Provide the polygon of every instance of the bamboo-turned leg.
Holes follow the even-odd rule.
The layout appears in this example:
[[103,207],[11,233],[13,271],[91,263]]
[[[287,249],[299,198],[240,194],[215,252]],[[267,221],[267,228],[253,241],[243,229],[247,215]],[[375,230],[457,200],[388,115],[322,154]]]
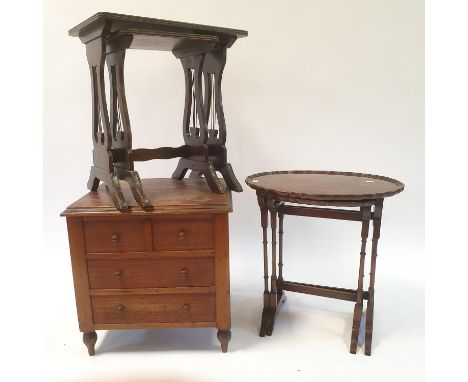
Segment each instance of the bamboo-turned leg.
[[263,337],[265,336],[267,323],[268,319],[268,312],[270,305],[269,290],[268,283],[269,279],[268,264],[268,237],[267,233],[268,225],[268,212],[264,198],[263,194],[257,193],[257,198],[261,213],[261,222],[263,237],[263,252],[264,274],[264,291],[263,295],[264,309],[263,307],[261,326],[259,335]]
[[280,303],[281,299],[285,301],[285,297],[284,292],[281,288],[281,284],[283,280],[283,273],[282,275],[283,267],[283,232],[284,234],[283,227],[283,223],[284,215],[281,211],[281,209],[278,213],[279,223],[279,228],[278,233],[279,237],[278,260],[278,277],[279,285],[277,285],[278,289],[277,291],[278,299],[278,304]]
[[91,332],[87,332],[83,333],[83,341],[86,346],[87,347],[89,356],[94,356],[95,354],[95,344],[97,340],[97,335],[95,331]]
[[375,205],[374,212],[373,228],[372,247],[371,261],[370,278],[368,292],[369,296],[367,306],[365,333],[365,355],[371,356],[371,354],[373,327],[374,301],[374,295],[375,291],[374,287],[375,283],[375,278],[377,254],[377,248],[380,235],[381,221],[383,205],[383,199],[379,199]]
[[231,338],[231,331],[228,329],[224,330],[218,330],[217,335],[217,337],[221,345],[222,352],[225,353],[227,352],[228,348],[228,344]]
[[367,207],[361,207],[362,218],[361,239],[360,264],[359,268],[358,285],[355,305],[354,310],[352,330],[350,349],[351,353],[355,354],[357,350],[357,345],[359,333],[360,323],[362,314],[363,306],[362,302],[363,300],[363,283],[365,263],[366,250],[366,246],[369,229],[369,225],[371,214],[371,207],[365,206]]
[[277,248],[277,212],[274,206],[274,202],[270,200],[270,209],[269,207],[270,213],[271,228],[272,246],[272,260],[271,258],[272,273],[270,281],[271,282],[270,297],[270,307],[275,308],[276,310],[277,302],[277,275],[276,271],[277,265],[277,258],[276,254]]

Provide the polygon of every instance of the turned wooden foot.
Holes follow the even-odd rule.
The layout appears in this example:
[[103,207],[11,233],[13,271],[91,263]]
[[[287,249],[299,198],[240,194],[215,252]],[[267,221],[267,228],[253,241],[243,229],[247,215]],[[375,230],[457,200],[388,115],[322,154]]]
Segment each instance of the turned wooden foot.
[[97,340],[97,335],[95,331],[91,332],[87,332],[83,333],[83,341],[84,343],[87,347],[89,356],[94,356],[95,354],[95,344]]
[[224,330],[218,330],[217,335],[217,337],[219,341],[221,344],[221,349],[223,353],[226,353],[228,349],[228,344],[231,338],[231,331],[228,329]]

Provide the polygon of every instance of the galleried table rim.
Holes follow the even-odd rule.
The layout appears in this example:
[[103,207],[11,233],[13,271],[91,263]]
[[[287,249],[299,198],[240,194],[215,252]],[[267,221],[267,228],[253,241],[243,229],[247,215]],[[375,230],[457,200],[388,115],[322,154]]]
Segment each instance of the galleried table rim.
[[[259,333],[260,337],[272,335],[276,317],[282,304],[286,298],[285,291],[301,293],[355,302],[349,352],[355,355],[357,351],[359,334],[361,330],[361,317],[365,315],[365,350],[365,355],[371,356],[373,328],[375,281],[378,241],[379,241],[384,198],[394,195],[404,190],[404,184],[397,180],[382,176],[351,172],[298,170],[294,171],[273,171],[254,174],[247,177],[244,182],[256,191],[258,204],[260,208],[263,237],[264,286],[262,319]],[[361,222],[361,245],[357,289],[352,289],[302,283],[283,279],[283,220],[285,215],[353,221]],[[283,174],[297,174],[339,175],[384,180],[393,186],[391,190],[382,189],[373,194],[341,195],[323,192],[318,194],[304,192],[300,193],[277,189],[273,186],[262,185],[260,178],[267,175],[280,175]],[[372,240],[368,290],[364,290],[364,277],[367,241],[372,220]],[[271,260],[269,259],[268,242],[268,230],[271,226]],[[366,312],[362,310],[367,299]],[[323,208],[330,205],[335,208]],[[333,183],[326,186],[333,187]]]
[[[287,171],[273,171],[256,173],[248,176],[245,181],[248,186],[258,191],[274,196],[307,201],[363,201],[369,201],[389,197],[397,194],[404,190],[404,184],[396,179],[383,176],[364,173],[335,171],[309,170],[291,170]],[[329,175],[331,176],[338,175],[382,180],[398,187],[391,191],[375,193],[374,194],[344,195],[315,194],[307,193],[297,193],[290,191],[283,191],[270,187],[265,187],[260,183],[253,182],[266,175],[284,175],[290,174],[303,175],[313,174],[318,175]]]

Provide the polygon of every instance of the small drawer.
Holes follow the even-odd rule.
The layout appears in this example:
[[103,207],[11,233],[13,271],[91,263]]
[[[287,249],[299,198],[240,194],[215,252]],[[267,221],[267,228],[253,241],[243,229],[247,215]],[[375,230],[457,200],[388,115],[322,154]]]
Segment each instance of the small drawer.
[[165,251],[176,250],[205,250],[214,248],[213,227],[213,220],[211,215],[189,216],[191,217],[179,216],[164,216],[152,219],[153,244],[155,250]]
[[97,253],[136,252],[143,252],[146,250],[145,237],[145,219],[133,219],[117,218],[108,219],[88,218],[84,220],[84,233],[87,253]]
[[101,296],[92,296],[92,305],[94,324],[164,323],[185,322],[210,322],[215,321],[215,298],[214,294],[165,294],[163,295],[123,295]]
[[148,288],[165,287],[187,287],[210,286],[214,286],[214,261],[213,257],[202,257],[198,258],[162,258],[114,260],[88,260],[88,272],[90,287],[92,289]]

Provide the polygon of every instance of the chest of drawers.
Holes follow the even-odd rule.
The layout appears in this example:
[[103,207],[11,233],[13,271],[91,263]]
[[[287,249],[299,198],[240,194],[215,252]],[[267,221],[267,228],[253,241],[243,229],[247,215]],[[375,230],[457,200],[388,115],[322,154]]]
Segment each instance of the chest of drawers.
[[[61,215],[66,216],[79,326],[90,356],[95,354],[96,330],[189,327],[216,327],[222,351],[226,353],[231,334],[230,329],[228,219],[228,213],[232,211],[231,194],[214,194],[203,179],[190,179],[182,181],[167,179],[150,179],[142,181],[148,197],[154,208],[150,211],[142,210],[136,203],[125,213],[116,210],[108,193],[103,189],[89,193],[68,207]],[[123,189],[126,200],[132,200],[129,189]]]

